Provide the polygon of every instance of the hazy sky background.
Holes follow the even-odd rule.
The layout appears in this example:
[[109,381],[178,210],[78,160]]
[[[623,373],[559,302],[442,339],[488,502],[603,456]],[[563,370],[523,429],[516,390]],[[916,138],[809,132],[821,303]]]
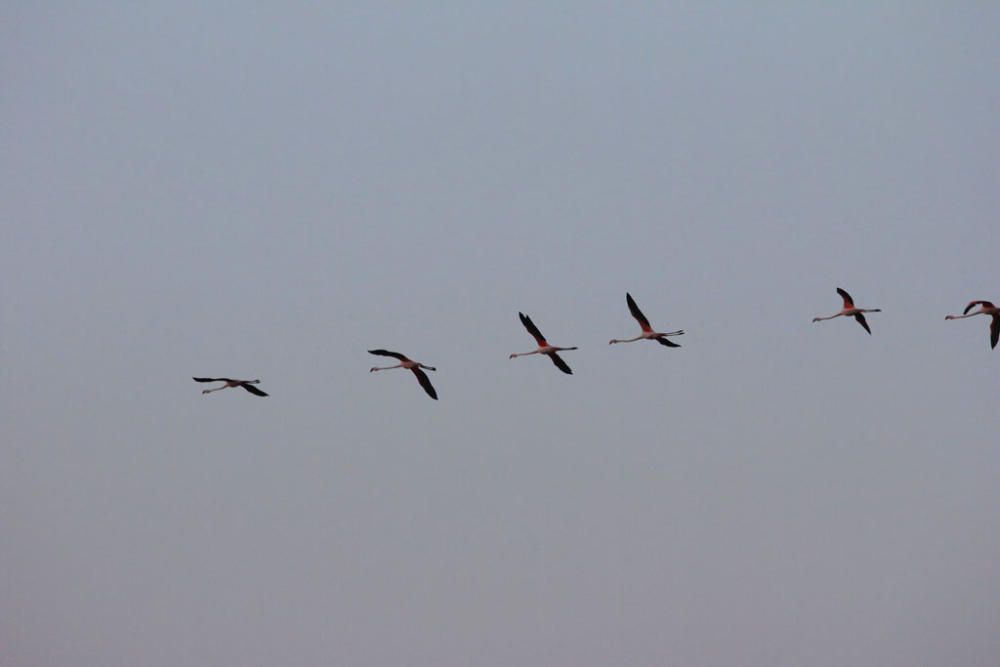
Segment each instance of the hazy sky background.
[[[559,3],[6,3],[0,10],[0,429],[0,664],[5,666],[354,665],[985,666],[1000,662],[1000,350],[989,350],[987,318],[944,322],[972,299],[999,299],[1000,7],[987,3]],[[393,348],[436,367],[437,403],[404,370],[369,375],[371,347]],[[677,351],[649,343],[607,346],[638,331],[623,300],[629,290],[657,327],[687,330]],[[554,343],[582,348],[565,354],[572,378],[540,358],[506,359],[534,345],[516,318],[524,310]],[[837,285],[883,313],[870,316],[871,338],[852,321],[810,322],[840,309]],[[267,400],[236,390],[202,396],[191,375],[261,377]]]

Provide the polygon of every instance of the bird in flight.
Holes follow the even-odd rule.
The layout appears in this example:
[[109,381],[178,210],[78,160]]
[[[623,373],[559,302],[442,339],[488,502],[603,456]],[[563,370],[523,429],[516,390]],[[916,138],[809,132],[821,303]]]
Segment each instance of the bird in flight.
[[623,343],[632,342],[640,340],[655,340],[662,345],[670,347],[680,347],[680,345],[667,339],[670,336],[684,335],[684,330],[679,330],[671,332],[657,332],[653,330],[648,320],[641,311],[634,300],[628,292],[626,296],[627,305],[632,315],[638,322],[642,330],[641,334],[634,338],[621,340],[617,339],[610,340],[609,344]]
[[521,356],[525,356],[535,354],[542,354],[547,355],[558,368],[563,372],[567,374],[572,374],[572,370],[556,352],[579,349],[576,347],[559,347],[550,345],[528,316],[519,312],[519,317],[522,323],[527,330],[535,339],[539,347],[531,352],[517,353],[513,353],[508,357],[511,359]]
[[[946,316],[946,320],[962,319],[982,314],[991,316],[990,333],[991,348],[995,348],[1000,340],[1000,309],[989,301],[977,300],[969,303],[964,310],[962,315],[950,315]],[[970,312],[976,305],[980,306],[980,310],[974,312]]]
[[372,367],[369,372],[399,368],[405,368],[411,370],[415,375],[420,384],[428,395],[433,399],[437,400],[438,396],[428,377],[422,369],[436,371],[436,368],[428,366],[410,359],[402,354],[382,349],[368,350],[368,352],[374,355],[391,357],[399,360],[400,364],[384,367]]
[[252,394],[263,397],[267,397],[269,395],[253,385],[259,384],[260,379],[250,380],[239,380],[227,378],[205,378],[193,377],[194,381],[203,383],[210,382],[224,382],[225,384],[219,387],[203,390],[201,394],[206,394],[228,388],[241,387]]
[[811,321],[815,322],[832,319],[841,316],[853,316],[855,319],[870,335],[871,331],[863,313],[876,312],[881,312],[881,309],[862,309],[856,307],[852,298],[846,291],[838,287],[837,292],[843,299],[843,309],[839,312],[833,315],[825,317],[816,317]]

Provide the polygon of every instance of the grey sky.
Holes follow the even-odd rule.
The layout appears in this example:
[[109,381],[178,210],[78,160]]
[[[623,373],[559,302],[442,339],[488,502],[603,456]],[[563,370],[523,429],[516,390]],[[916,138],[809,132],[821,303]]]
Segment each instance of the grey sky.
[[[1000,448],[997,443],[1000,351],[989,350],[986,318],[945,323],[972,298],[1000,300],[998,8],[984,3],[690,3],[622,8],[600,3],[274,3],[256,7],[195,2],[86,4],[9,2],[0,10],[0,354],[0,572],[0,664],[17,666],[198,665],[788,665],[996,665],[1000,654]],[[647,343],[608,347],[609,338],[635,335],[623,295],[630,290],[655,326],[686,329],[679,351]],[[368,375],[372,346],[399,350],[435,367],[436,403],[403,371]],[[506,359],[534,345],[516,317],[526,311],[553,342],[582,348],[566,354],[572,378],[541,358]],[[261,377],[267,400],[234,390],[203,397],[191,375]],[[872,308],[870,338],[852,321],[810,322],[839,308],[838,285]]]

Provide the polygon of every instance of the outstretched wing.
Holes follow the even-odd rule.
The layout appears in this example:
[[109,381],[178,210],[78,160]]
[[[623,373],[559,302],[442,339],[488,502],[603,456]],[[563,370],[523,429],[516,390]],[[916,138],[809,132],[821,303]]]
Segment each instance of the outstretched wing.
[[406,361],[408,360],[406,356],[402,354],[395,352],[390,351],[383,349],[376,349],[374,350],[368,350],[369,353],[374,355],[381,356],[385,356],[395,358],[401,361]]
[[962,314],[968,314],[971,309],[976,306],[980,305],[986,308],[993,308],[994,306],[991,302],[987,301],[977,300],[979,301],[973,301],[968,304]]
[[990,328],[991,334],[991,348],[996,348],[997,344],[1000,339],[1000,315],[993,315]]
[[228,378],[205,378],[193,377],[192,379],[197,382],[205,383],[210,382],[228,382],[232,381]]
[[659,337],[655,339],[656,341],[662,345],[670,347],[675,347],[673,348],[681,347],[680,345],[671,341],[665,337]]
[[869,327],[863,314],[861,313],[857,313],[853,316],[861,326],[871,335],[871,331]]
[[652,328],[648,320],[641,311],[634,300],[628,292],[626,295],[629,309],[632,315],[639,323],[643,331],[646,332],[652,331]]
[[428,395],[433,399],[437,400],[438,398],[437,394],[428,377],[420,368],[415,367],[411,369],[416,376],[420,384]]
[[838,287],[836,291],[843,298],[844,308],[846,309],[850,308],[854,308],[854,302],[851,296],[843,289]]
[[547,343],[544,337],[528,316],[519,312],[519,317],[523,325],[527,330],[536,340],[539,346],[546,346]]
[[259,389],[255,386],[251,384],[247,383],[241,383],[240,386],[249,392],[255,395],[267,398],[268,394]]
[[563,372],[567,374],[572,374],[572,370],[570,368],[562,358],[557,354],[557,353],[553,352],[548,355],[554,364]]

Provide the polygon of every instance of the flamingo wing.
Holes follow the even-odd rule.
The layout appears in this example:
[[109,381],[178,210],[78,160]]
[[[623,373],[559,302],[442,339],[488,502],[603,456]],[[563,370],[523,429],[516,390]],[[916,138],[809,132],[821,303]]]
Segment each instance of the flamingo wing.
[[420,368],[415,367],[411,369],[416,376],[420,384],[428,395],[433,399],[437,400],[438,398],[437,394],[428,377]]
[[655,340],[662,345],[676,348],[681,347],[680,345],[671,341],[665,337],[659,337],[655,339]]
[[383,349],[377,349],[373,350],[368,350],[369,353],[374,355],[381,356],[385,356],[395,358],[401,361],[407,361],[408,359],[406,356],[399,353],[390,351]]
[[547,343],[544,337],[528,316],[519,312],[519,317],[523,325],[527,330],[536,340],[539,346],[545,347]]
[[572,370],[570,368],[562,358],[557,354],[557,353],[553,352],[548,354],[553,363],[563,372],[567,374],[572,374]]
[[996,348],[997,344],[1000,339],[1000,315],[993,315],[990,328],[991,334],[991,349]]
[[239,385],[247,391],[257,396],[266,397],[270,395],[259,389],[255,386],[251,384],[247,383],[242,383]]
[[644,332],[649,332],[653,330],[648,320],[641,311],[634,300],[628,292],[626,295],[627,304],[632,315],[639,323]]
[[992,303],[988,301],[976,300],[977,301],[972,301],[968,304],[962,314],[968,314],[970,310],[974,307],[978,305],[982,306],[986,308],[992,308],[994,307]]
[[197,382],[205,383],[210,382],[231,382],[232,380],[228,378],[205,378],[193,377],[192,379]]
[[843,298],[844,308],[846,309],[850,308],[854,308],[854,302],[851,296],[843,289],[838,287],[836,291]]
[[871,335],[871,331],[867,322],[863,314],[861,313],[857,313],[853,316],[861,326],[867,331],[869,335]]

